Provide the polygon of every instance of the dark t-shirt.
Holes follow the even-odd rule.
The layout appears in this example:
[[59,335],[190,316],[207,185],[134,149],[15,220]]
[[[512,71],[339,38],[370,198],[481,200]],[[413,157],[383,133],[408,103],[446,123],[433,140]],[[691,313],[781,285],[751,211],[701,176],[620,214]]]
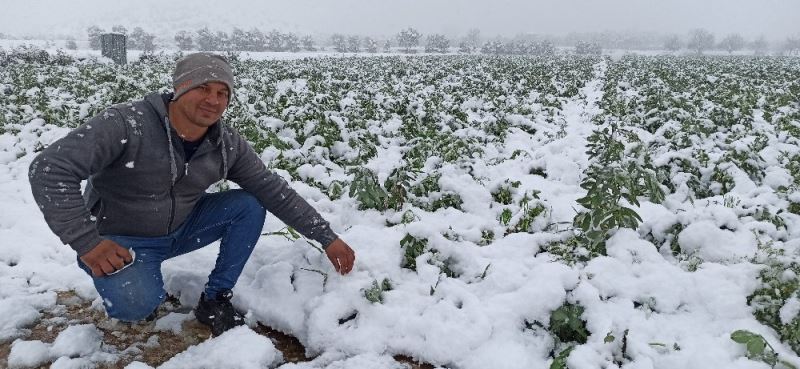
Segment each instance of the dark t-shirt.
[[181,139],[185,155],[186,161],[188,162],[199,147],[205,138],[205,134],[204,136],[195,141],[189,141]]

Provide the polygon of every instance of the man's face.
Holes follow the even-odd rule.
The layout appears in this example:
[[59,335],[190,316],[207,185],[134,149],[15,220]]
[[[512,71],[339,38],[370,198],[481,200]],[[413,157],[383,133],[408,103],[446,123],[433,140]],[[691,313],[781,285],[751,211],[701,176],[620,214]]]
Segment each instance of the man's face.
[[176,104],[180,114],[186,117],[189,122],[197,126],[204,127],[209,127],[219,120],[227,107],[230,93],[226,84],[218,82],[209,82],[190,90],[179,97],[173,104]]

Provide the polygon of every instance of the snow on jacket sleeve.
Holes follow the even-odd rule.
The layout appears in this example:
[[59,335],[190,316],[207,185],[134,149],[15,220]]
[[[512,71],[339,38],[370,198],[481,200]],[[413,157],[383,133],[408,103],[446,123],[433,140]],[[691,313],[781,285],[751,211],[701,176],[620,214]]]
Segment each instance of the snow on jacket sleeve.
[[294,191],[282,177],[268,170],[251,146],[233,129],[229,130],[233,146],[229,149],[236,152],[235,160],[231,165],[227,178],[240,186],[257,197],[265,208],[286,224],[295,229],[304,236],[318,242],[325,248],[338,237],[331,229],[329,224],[313,207]]
[[87,208],[80,187],[81,181],[112,163],[124,150],[127,131],[120,114],[112,108],[99,114],[49,146],[34,159],[29,168],[29,178],[34,199],[43,213],[46,222],[50,228],[65,244],[69,244],[80,256],[91,250],[102,240]]

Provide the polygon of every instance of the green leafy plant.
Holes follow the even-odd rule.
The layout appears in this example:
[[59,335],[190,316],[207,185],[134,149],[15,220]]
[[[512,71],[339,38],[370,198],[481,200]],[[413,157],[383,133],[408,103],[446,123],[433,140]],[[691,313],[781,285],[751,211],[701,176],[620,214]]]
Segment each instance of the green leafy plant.
[[400,167],[393,170],[389,177],[385,180],[384,185],[388,196],[386,200],[388,209],[400,210],[408,200],[410,183],[413,179],[413,173],[410,168]]
[[774,329],[780,336],[781,340],[791,347],[796,352],[800,352],[800,315],[785,323],[781,320],[780,310],[791,297],[800,297],[800,264],[793,262],[783,263],[783,250],[775,250],[768,245],[764,245],[760,247],[768,253],[766,262],[768,266],[760,272],[759,279],[762,285],[750,295],[747,300],[749,305],[753,307],[754,315],[758,321]]
[[433,265],[439,268],[441,274],[442,274],[449,278],[457,278],[461,275],[454,269],[454,261],[450,258],[442,258],[440,253],[435,250],[431,250],[432,254],[429,264]]
[[327,193],[328,197],[332,200],[335,200],[340,199],[344,191],[344,186],[341,181],[336,181],[336,180],[331,182],[327,189]]
[[426,250],[428,243],[428,239],[420,239],[408,234],[400,241],[400,245],[404,250],[404,255],[401,267],[416,271],[416,258],[422,255]]
[[510,182],[507,178],[496,190],[492,192],[492,196],[495,201],[501,204],[507,205],[512,203],[513,200],[512,197],[513,196],[512,189],[516,189],[520,186],[521,182],[517,181]]
[[427,197],[430,193],[435,192],[441,191],[438,182],[441,176],[440,174],[431,174],[433,175],[428,175],[423,178],[416,184],[412,186],[411,191],[415,196],[420,197]]
[[718,190],[714,193],[721,194],[725,194],[729,192],[733,188],[735,184],[733,179],[730,174],[729,174],[718,166],[715,166],[711,176],[711,181],[718,185]]
[[444,208],[452,208],[460,210],[463,203],[463,201],[459,195],[455,193],[442,193],[437,195],[433,201],[427,206],[423,206],[426,210],[433,211]]
[[388,198],[386,191],[381,187],[375,174],[368,168],[352,168],[351,173],[355,176],[350,185],[349,196],[356,199],[359,204],[359,209],[373,209],[381,211],[386,210]]
[[562,342],[576,342],[580,344],[586,343],[589,335],[589,333],[586,328],[586,321],[581,318],[584,311],[583,306],[566,303],[551,313],[550,319],[549,330],[553,334]]
[[538,199],[538,193],[534,191],[532,198],[528,197],[527,192],[519,202],[521,209],[520,211],[521,215],[514,226],[509,229],[508,233],[521,232],[528,232],[530,233],[534,231],[532,226],[535,219],[546,212],[546,208],[542,203],[538,202],[534,205],[530,204],[533,199]]
[[780,360],[774,349],[761,335],[745,330],[737,330],[732,333],[730,337],[735,342],[745,345],[747,351],[746,355],[749,359],[761,361],[769,365],[774,368],[779,364],[791,369],[798,369],[793,365],[783,360]]
[[479,242],[478,243],[479,246],[485,246],[491,244],[494,240],[495,236],[494,231],[490,230],[482,230],[481,233],[481,238]]
[[569,369],[566,362],[569,356],[576,346],[571,345],[559,352],[555,357],[549,368],[552,369]]
[[385,278],[379,283],[376,279],[370,288],[364,290],[364,295],[367,300],[373,303],[383,303],[383,292],[389,291],[393,289],[391,282]]
[[507,226],[510,222],[513,215],[512,211],[508,208],[504,208],[501,213],[499,217],[499,220],[501,224]]
[[428,248],[428,240],[423,238],[417,238],[407,234],[400,242],[400,245],[404,251],[403,259],[401,263],[401,267],[416,271],[417,267],[416,259],[427,252],[431,254],[428,263],[437,267],[445,277],[456,278],[460,275],[453,269],[454,261],[450,258],[443,258],[437,250]]
[[618,136],[624,137],[628,140],[636,141],[637,139],[633,133],[613,124],[596,132],[589,137],[588,152],[591,158],[597,161],[586,171],[586,176],[580,185],[588,193],[576,201],[588,210],[575,215],[573,223],[580,231],[580,238],[592,255],[606,255],[605,242],[614,230],[620,227],[636,229],[642,220],[634,210],[621,204],[620,200],[624,200],[635,206],[640,206],[638,198],[642,196],[648,196],[650,200],[657,203],[663,201],[664,194],[657,181],[653,170],[641,167],[636,161],[624,159],[625,144]]
[[411,210],[407,210],[402,214],[401,219],[401,224],[409,224],[417,220],[419,220],[419,217]]

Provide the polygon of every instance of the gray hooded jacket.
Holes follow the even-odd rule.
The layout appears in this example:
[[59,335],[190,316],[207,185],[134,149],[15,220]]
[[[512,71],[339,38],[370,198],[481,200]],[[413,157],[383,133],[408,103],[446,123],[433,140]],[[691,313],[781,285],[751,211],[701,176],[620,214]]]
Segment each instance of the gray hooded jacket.
[[[52,231],[82,256],[103,240],[102,235],[120,235],[146,237],[164,236],[176,230],[184,221],[209,186],[224,178],[232,181],[259,199],[265,208],[306,237],[318,241],[325,247],[337,238],[327,222],[279,176],[269,171],[244,138],[234,129],[219,121],[210,128],[200,146],[190,160],[186,161],[180,140],[169,122],[167,104],[171,95],[154,93],[139,101],[114,106],[94,117],[45,149],[30,165],[29,176],[33,195]],[[81,195],[80,182],[88,178],[85,194]]]

